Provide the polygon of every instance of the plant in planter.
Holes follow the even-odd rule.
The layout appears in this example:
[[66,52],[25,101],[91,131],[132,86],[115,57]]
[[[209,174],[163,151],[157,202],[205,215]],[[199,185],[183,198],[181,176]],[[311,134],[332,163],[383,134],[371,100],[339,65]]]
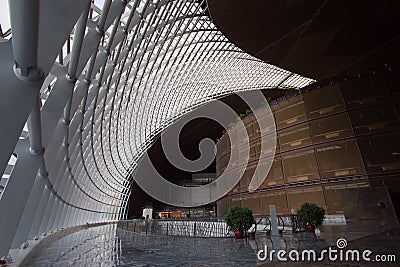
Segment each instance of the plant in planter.
[[235,235],[235,238],[242,238],[245,230],[246,232],[251,227],[254,222],[254,220],[252,212],[249,208],[245,207],[241,207],[235,206],[230,208],[224,218],[230,231],[234,231]]
[[298,212],[298,217],[299,221],[303,222],[306,226],[307,231],[311,232],[315,232],[315,227],[317,227],[321,225],[323,221],[325,213],[325,209],[322,208],[313,203],[304,203],[301,207]]

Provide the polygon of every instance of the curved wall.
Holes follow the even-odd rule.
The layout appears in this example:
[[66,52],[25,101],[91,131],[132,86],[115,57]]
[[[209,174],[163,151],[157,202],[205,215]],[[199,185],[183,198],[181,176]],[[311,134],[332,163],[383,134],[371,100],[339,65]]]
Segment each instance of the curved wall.
[[[247,169],[240,181],[231,192],[217,202],[218,216],[225,214],[228,208],[235,205],[250,207],[255,214],[269,214],[268,204],[276,204],[278,214],[293,214],[305,202],[313,202],[327,209],[327,214],[344,214],[347,219],[371,219],[390,220],[396,218],[391,196],[395,199],[400,190],[400,125],[399,112],[400,88],[396,81],[399,71],[386,71],[379,74],[368,74],[356,78],[344,80],[311,91],[302,90],[302,94],[286,99],[279,99],[270,104],[277,126],[277,146],[273,165],[268,175],[256,192],[250,193],[247,188],[256,163],[264,161],[258,157],[260,153],[260,143],[259,128],[254,116],[249,116],[244,119],[250,141],[250,159],[247,166],[235,166]],[[232,152],[240,155],[241,143],[229,145],[229,138],[225,134],[217,145],[217,175],[223,172]],[[384,210],[379,207],[378,202],[386,203]],[[257,113],[262,115],[263,111],[258,109]],[[247,133],[236,133],[243,136]],[[235,127],[229,131],[237,131]]]

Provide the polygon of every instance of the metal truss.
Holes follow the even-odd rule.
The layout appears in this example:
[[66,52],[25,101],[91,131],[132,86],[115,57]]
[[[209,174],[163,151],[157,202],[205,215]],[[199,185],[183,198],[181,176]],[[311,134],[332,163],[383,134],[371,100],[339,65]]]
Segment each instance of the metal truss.
[[313,81],[253,58],[229,42],[218,30],[207,15],[205,1],[185,0],[139,0],[135,1],[117,0],[92,1],[72,0],[10,1],[11,40],[1,39],[0,48],[0,138],[1,142],[0,169],[3,174],[0,184],[0,211],[3,215],[0,224],[1,237],[0,256],[6,255],[9,249],[44,233],[75,225],[123,219],[130,194],[131,178],[139,160],[153,142],[157,135],[177,119],[197,107],[212,100],[234,92],[257,89],[276,88],[301,88]]

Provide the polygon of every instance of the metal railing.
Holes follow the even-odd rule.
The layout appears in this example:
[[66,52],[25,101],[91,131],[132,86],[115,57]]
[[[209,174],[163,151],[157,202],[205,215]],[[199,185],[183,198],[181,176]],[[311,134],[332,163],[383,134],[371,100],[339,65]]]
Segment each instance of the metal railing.
[[[118,228],[135,233],[171,236],[204,237],[227,237],[232,236],[232,232],[228,228],[225,221],[221,218],[176,218],[176,219],[142,220],[127,220],[118,222]],[[294,233],[302,231],[305,229],[305,225],[299,221],[297,215],[278,215],[277,220],[279,233],[288,232]],[[261,216],[257,215],[253,217],[255,222],[246,234],[262,234],[270,234],[271,230],[271,218],[268,216]]]
[[[227,237],[232,236],[232,232],[228,228],[226,222],[221,218],[177,218],[175,219],[139,220],[126,220],[118,222],[118,228],[135,233],[160,235],[171,236],[202,237]],[[285,231],[288,232],[299,232],[305,230],[305,225],[300,222],[297,215],[278,215],[277,218],[278,229],[281,234]],[[257,216],[254,217],[254,223],[250,229],[245,233],[250,235],[261,234],[270,234],[271,230],[271,218],[268,216]]]
[[219,219],[190,220],[186,219],[169,219],[165,220],[155,220],[145,221],[141,220],[123,221],[118,222],[118,228],[124,230],[138,233],[149,234],[172,236],[202,237],[227,237],[231,235],[226,224],[223,220]]
[[[305,229],[305,225],[298,220],[298,216],[296,215],[278,215],[277,218],[278,229],[281,234],[285,231],[292,232],[297,232],[301,231]],[[271,230],[271,218],[268,216],[255,216],[254,219],[255,219],[255,223],[249,230],[250,233],[255,234],[270,234]]]

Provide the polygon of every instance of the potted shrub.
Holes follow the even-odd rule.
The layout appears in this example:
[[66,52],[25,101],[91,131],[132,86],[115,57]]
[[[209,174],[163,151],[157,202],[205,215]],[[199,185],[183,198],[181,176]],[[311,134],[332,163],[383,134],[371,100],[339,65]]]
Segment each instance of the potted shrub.
[[246,232],[251,227],[254,222],[254,220],[252,212],[249,208],[245,207],[241,207],[235,206],[230,208],[224,218],[230,231],[234,231],[235,235],[235,238],[242,238],[245,230]]
[[306,226],[307,231],[311,232],[315,232],[315,227],[317,227],[321,225],[323,221],[325,213],[325,210],[321,207],[320,207],[313,203],[304,203],[301,207],[298,212],[298,217],[299,221],[303,222]]

